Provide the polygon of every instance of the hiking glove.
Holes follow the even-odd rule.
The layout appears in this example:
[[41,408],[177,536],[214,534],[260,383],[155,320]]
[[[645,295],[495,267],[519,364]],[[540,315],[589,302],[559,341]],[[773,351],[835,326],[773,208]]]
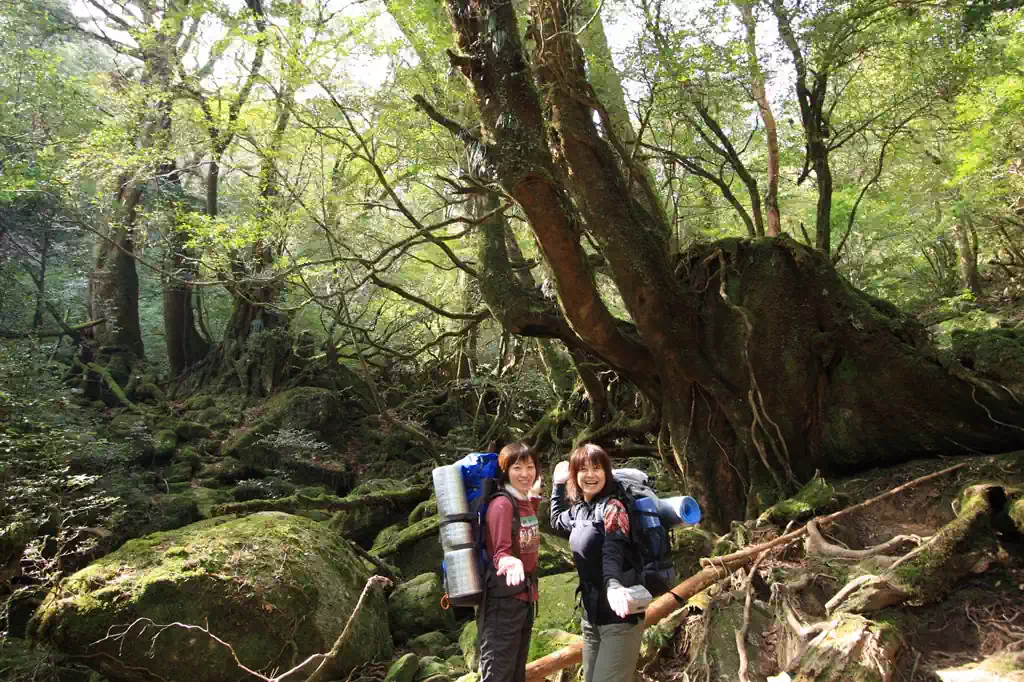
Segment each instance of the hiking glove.
[[553,485],[559,485],[564,484],[568,481],[569,475],[569,465],[568,461],[564,461],[557,464],[552,475],[552,479]]
[[621,586],[609,586],[607,590],[607,599],[611,608],[620,618],[624,618],[629,614],[630,608],[630,594],[627,588]]
[[507,586],[515,586],[521,584],[525,577],[525,573],[523,564],[521,560],[512,556],[505,556],[498,560],[497,576],[505,575]]

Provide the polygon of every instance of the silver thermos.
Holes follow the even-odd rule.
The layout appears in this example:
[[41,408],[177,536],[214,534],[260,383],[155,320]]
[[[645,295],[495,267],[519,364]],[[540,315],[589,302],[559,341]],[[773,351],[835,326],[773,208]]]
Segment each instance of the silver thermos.
[[[432,475],[441,525],[440,538],[444,555],[444,567],[447,593],[450,601],[457,605],[461,602],[470,602],[483,593],[474,542],[473,529],[460,468],[457,464],[433,468]],[[448,517],[461,517],[456,520]]]

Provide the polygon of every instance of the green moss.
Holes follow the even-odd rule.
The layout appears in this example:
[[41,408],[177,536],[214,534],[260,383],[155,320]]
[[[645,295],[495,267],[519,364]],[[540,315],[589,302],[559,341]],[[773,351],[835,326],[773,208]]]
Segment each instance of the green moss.
[[[31,626],[34,636],[56,643],[66,653],[95,653],[103,647],[93,647],[111,625],[145,617],[157,623],[179,622],[201,624],[209,620],[210,629],[232,644],[242,662],[259,667],[269,665],[290,640],[301,657],[328,649],[341,631],[369,573],[369,566],[312,521],[280,513],[263,513],[241,518],[219,518],[133,540],[66,579],[59,596],[52,593],[38,611]],[[185,632],[168,631],[159,638],[157,664],[147,656],[148,644],[126,644],[120,655],[127,664],[152,667],[181,665],[181,657],[196,655],[191,646],[207,646]],[[368,621],[357,624],[362,631],[342,653],[342,662],[363,662],[375,653],[390,655],[382,592],[377,606],[364,607]],[[222,680],[235,665],[226,657],[204,653],[204,669],[194,671],[193,680]]]
[[408,519],[409,524],[414,524],[430,516],[437,515],[438,511],[436,498],[433,497],[418,504],[410,513]]
[[575,611],[576,593],[578,582],[578,576],[574,573],[564,573],[542,577],[539,582],[540,604],[539,615],[534,625],[534,630],[561,630],[573,633],[580,633],[579,616]]
[[818,514],[834,509],[839,503],[839,498],[834,488],[821,477],[815,477],[802,488],[792,497],[777,503],[765,511],[758,520],[758,524],[769,523],[779,525],[784,525],[793,520],[799,521],[808,519]]
[[157,456],[163,458],[170,458],[174,453],[177,448],[178,442],[178,436],[173,430],[165,429],[157,432],[155,436],[154,451]]
[[538,563],[538,575],[543,576],[576,571],[571,551],[567,540],[554,535],[541,532],[540,537],[540,543]]
[[477,669],[479,658],[479,653],[477,647],[478,630],[476,620],[471,620],[465,624],[460,634],[458,643],[468,670],[473,671]]
[[533,661],[548,655],[560,649],[583,640],[580,635],[558,630],[545,629],[540,631],[535,628],[531,637],[528,655],[528,660]]
[[415,679],[419,666],[419,657],[413,653],[408,653],[396,660],[389,669],[384,679],[384,682],[411,682]]

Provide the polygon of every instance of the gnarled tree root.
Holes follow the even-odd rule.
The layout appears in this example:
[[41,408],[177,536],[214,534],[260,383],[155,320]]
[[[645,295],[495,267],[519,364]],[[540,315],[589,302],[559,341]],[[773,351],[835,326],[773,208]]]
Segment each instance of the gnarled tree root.
[[874,622],[855,614],[842,614],[829,624],[808,644],[803,652],[788,668],[789,679],[793,682],[860,682],[875,681],[888,682],[893,678],[896,656],[903,645],[903,640],[898,630],[892,625]]
[[851,582],[832,598],[826,606],[827,612],[866,613],[910,600],[926,602],[940,598],[958,580],[969,573],[985,566],[984,558],[994,546],[994,535],[992,525],[994,499],[1006,499],[1001,487],[994,485],[976,485],[964,491],[963,500],[958,517],[946,525],[929,541],[895,562],[882,575],[864,575]]

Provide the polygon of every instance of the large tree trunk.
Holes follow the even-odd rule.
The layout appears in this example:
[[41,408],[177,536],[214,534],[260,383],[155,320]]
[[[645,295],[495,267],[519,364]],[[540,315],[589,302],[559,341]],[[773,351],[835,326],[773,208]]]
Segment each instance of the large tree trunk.
[[961,287],[968,290],[976,296],[982,295],[982,284],[978,269],[976,234],[973,240],[974,231],[968,216],[957,217],[953,225],[953,232],[956,240],[958,256],[958,269]]
[[[486,147],[502,189],[522,207],[553,274],[569,330],[567,341],[594,353],[626,377],[657,405],[669,432],[673,454],[691,493],[703,503],[710,526],[719,528],[788,490],[816,468],[831,469],[965,449],[990,452],[1022,444],[1024,409],[1004,393],[991,389],[958,366],[947,370],[928,346],[922,329],[884,303],[867,298],[839,277],[827,255],[782,237],[766,242],[726,241],[669,258],[666,227],[633,195],[623,169],[628,167],[599,133],[587,98],[582,55],[557,0],[531,0],[532,36],[537,47],[529,60],[523,52],[512,5],[494,0],[447,0],[462,56],[452,54],[452,63],[472,82],[485,131]],[[638,336],[611,315],[597,288],[579,240],[584,223],[600,247]],[[517,332],[556,336],[559,319],[546,316],[544,305],[526,306],[535,327],[520,326]]]
[[90,274],[88,286],[88,311],[90,319],[105,319],[103,323],[92,330],[97,346],[117,346],[140,358],[144,353],[138,307],[139,283],[134,255],[135,251],[134,229],[142,190],[135,181],[124,176],[120,179],[114,217],[106,223],[104,231],[97,240],[93,270]]

